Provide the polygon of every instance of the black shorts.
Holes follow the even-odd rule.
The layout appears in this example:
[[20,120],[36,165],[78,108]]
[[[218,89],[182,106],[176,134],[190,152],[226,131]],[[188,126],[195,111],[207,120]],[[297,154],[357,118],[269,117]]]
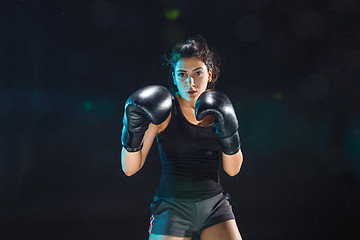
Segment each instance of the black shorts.
[[211,226],[231,219],[235,219],[230,202],[230,195],[226,191],[213,197],[203,200],[194,200],[167,198],[161,198],[155,197],[150,206],[152,214],[150,219],[149,234],[155,234],[168,235],[178,237],[191,237],[194,232],[198,234],[203,230]]

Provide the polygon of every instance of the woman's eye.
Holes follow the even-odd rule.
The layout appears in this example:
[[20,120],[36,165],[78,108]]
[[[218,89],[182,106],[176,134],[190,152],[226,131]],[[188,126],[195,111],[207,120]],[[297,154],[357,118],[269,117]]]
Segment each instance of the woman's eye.
[[202,73],[203,72],[200,71],[196,72],[196,75],[201,75]]
[[178,73],[179,78],[180,77],[184,77],[186,75],[183,73]]

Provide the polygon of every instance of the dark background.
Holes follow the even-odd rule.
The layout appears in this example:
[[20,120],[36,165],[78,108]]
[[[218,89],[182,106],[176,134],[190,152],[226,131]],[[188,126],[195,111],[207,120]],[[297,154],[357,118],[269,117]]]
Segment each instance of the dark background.
[[166,85],[168,70],[161,65],[164,52],[175,42],[200,33],[222,58],[221,73],[217,87],[228,95],[234,104],[238,118],[244,161],[241,171],[236,177],[229,177],[221,170],[223,189],[232,195],[232,205],[243,240],[300,239],[360,239],[360,234],[356,228],[360,226],[360,100],[359,96],[360,66],[360,3],[356,0],[289,1],[285,0],[230,0],[192,1],[188,0],[124,1],[105,1],[77,0],[71,1],[17,0],[0,2],[0,150],[0,238],[6,239],[146,239],[150,215],[149,206],[159,182],[161,169],[155,142],[143,169],[133,176],[127,177],[120,168],[120,140],[124,102],[133,91],[149,84]]

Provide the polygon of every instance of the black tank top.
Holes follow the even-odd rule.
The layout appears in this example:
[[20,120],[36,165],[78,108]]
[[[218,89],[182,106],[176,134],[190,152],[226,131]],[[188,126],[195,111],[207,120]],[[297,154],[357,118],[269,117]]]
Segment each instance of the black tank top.
[[166,198],[191,199],[205,199],[217,195],[223,191],[220,183],[218,169],[219,162],[221,158],[221,150],[216,138],[214,125],[208,126],[201,126],[192,124],[186,119],[181,110],[179,103],[175,97],[173,101],[173,106],[171,112],[171,118],[169,123],[165,130],[156,135],[157,142],[162,165],[162,174],[159,188],[157,190],[156,196]]

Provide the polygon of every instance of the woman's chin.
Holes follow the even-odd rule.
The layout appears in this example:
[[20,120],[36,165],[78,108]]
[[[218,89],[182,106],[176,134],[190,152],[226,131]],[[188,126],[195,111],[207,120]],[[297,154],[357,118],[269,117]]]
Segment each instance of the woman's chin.
[[179,96],[183,99],[187,101],[190,101],[191,99],[188,95],[187,93],[178,93]]

